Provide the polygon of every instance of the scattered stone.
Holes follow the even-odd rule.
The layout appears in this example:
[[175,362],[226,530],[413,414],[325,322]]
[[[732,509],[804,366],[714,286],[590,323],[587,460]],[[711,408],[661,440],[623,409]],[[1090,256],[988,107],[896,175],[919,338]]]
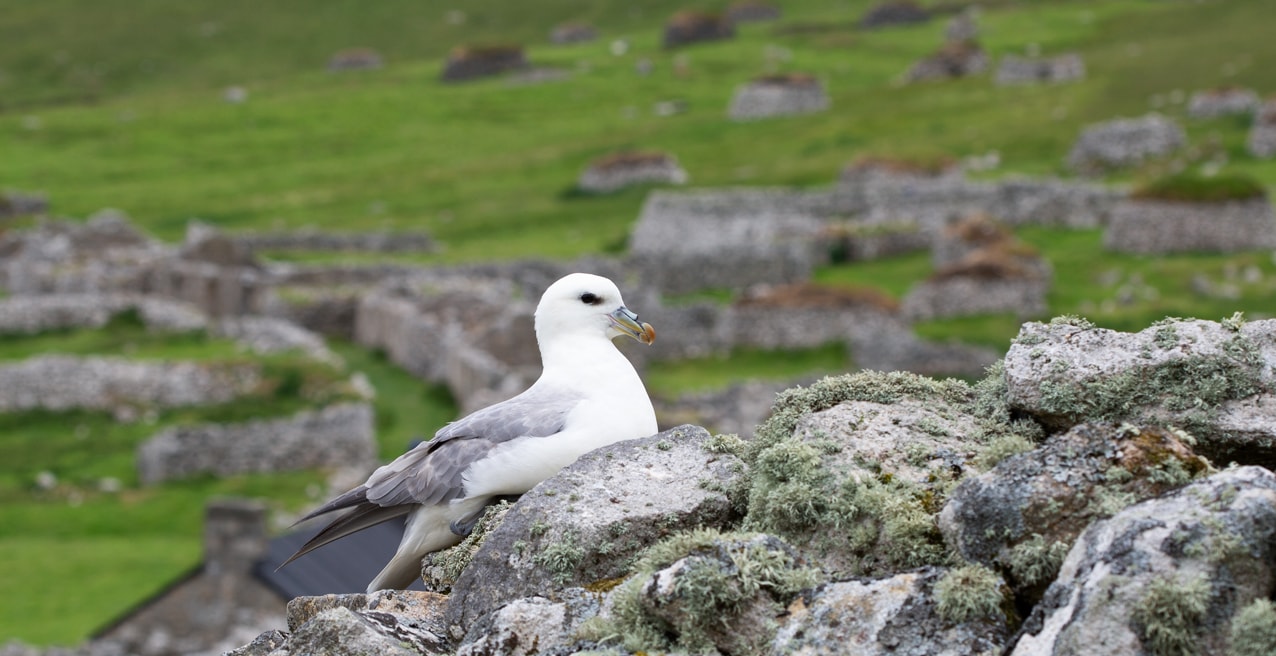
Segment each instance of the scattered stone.
[[1254,120],[1246,141],[1247,150],[1252,156],[1260,158],[1271,158],[1276,156],[1276,98],[1272,98],[1261,105],[1255,113]]
[[1092,125],[1084,129],[1067,158],[1068,166],[1079,173],[1091,174],[1100,173],[1109,169],[1133,166],[1152,158],[1167,155],[1180,148],[1187,142],[1184,130],[1174,121],[1158,114],[1150,114],[1140,118],[1122,119]]
[[734,24],[750,22],[766,22],[779,20],[781,16],[781,9],[776,5],[759,0],[738,0],[730,5],[726,12],[726,19]]
[[814,113],[826,110],[829,105],[829,99],[824,87],[814,76],[802,74],[760,76],[748,84],[737,89],[728,110],[729,118],[736,121],[745,121],[772,117]]
[[624,442],[593,451],[522,496],[498,527],[492,530],[452,588],[447,614],[453,637],[459,638],[474,621],[514,599],[539,595],[558,602],[553,591],[573,587],[589,587],[626,575],[627,561],[663,536],[695,527],[727,527],[737,515],[726,492],[739,480],[741,465],[735,455],[710,451],[711,438],[703,428],[683,426],[643,439]]
[[1219,87],[1213,89],[1195,92],[1190,98],[1187,109],[1188,115],[1194,118],[1207,119],[1240,114],[1249,114],[1259,108],[1260,104],[1259,97],[1253,90],[1233,87]]
[[861,28],[871,29],[890,26],[914,24],[928,22],[931,15],[914,0],[889,0],[875,5],[869,9],[861,19],[859,24]]
[[1165,320],[1135,334],[1096,328],[1083,320],[1059,319],[1049,323],[1025,323],[1006,356],[1004,367],[1008,405],[1013,411],[1026,413],[1050,428],[1061,431],[1084,421],[1124,421],[1144,425],[1174,425],[1186,429],[1198,439],[1196,451],[1216,462],[1276,465],[1268,445],[1276,444],[1276,402],[1271,393],[1276,377],[1276,320],[1246,322],[1236,317],[1220,323],[1198,320]]
[[610,193],[632,186],[642,184],[686,184],[688,177],[686,172],[678,163],[676,157],[671,154],[659,152],[630,152],[617,153],[594,160],[581,175],[577,183],[577,188],[588,193]]
[[383,59],[380,53],[371,48],[362,47],[342,50],[337,52],[328,61],[328,71],[375,70],[383,67]]
[[289,471],[323,468],[368,467],[376,461],[376,447],[372,407],[365,403],[341,403],[314,411],[302,411],[289,418],[257,420],[234,424],[207,424],[169,428],[140,444],[137,458],[138,474],[141,482],[148,485],[204,474],[225,477],[243,473]]
[[[950,622],[940,611],[936,584],[951,570],[938,567],[925,568],[875,580],[859,580],[831,583],[799,597],[788,607],[789,617],[774,639],[771,653],[810,656],[831,656],[850,653],[866,656],[888,656],[898,654],[930,654],[957,655],[998,653],[1010,637],[1010,621],[1001,610],[960,622]],[[1001,589],[993,589],[989,599],[999,603],[1003,596]]]
[[663,37],[663,47],[667,49],[704,42],[733,38],[735,34],[732,22],[720,14],[684,10],[676,13],[666,22]]
[[1107,424],[1083,424],[1051,437],[1037,449],[1009,456],[988,472],[965,480],[953,491],[938,520],[947,543],[965,559],[1000,569],[1019,594],[1022,608],[1036,603],[1055,576],[1068,550],[1083,530],[1095,520],[1110,517],[1128,505],[1169,492],[1212,470],[1207,461],[1194,453],[1189,436],[1160,428]]
[[562,45],[583,43],[596,40],[598,36],[597,29],[588,23],[578,22],[569,22],[557,25],[551,30],[550,39],[551,43]]
[[1165,496],[1130,506],[1111,518],[1091,525],[1069,552],[1056,581],[1025,623],[1012,653],[1017,656],[1040,655],[1229,653],[1232,620],[1255,599],[1268,599],[1276,572],[1276,475],[1260,467],[1243,467],[1218,473]]
[[1007,55],[1002,58],[995,76],[995,83],[1002,86],[1022,84],[1058,84],[1084,79],[1086,72],[1084,63],[1079,54],[1071,53],[1048,58],[1021,57],[1014,55]]
[[522,47],[517,45],[490,45],[486,46],[462,46],[452,49],[441,73],[441,79],[446,82],[466,81],[530,68]]
[[948,42],[932,54],[914,64],[904,75],[904,82],[914,82],[937,79],[954,79],[982,73],[988,68],[988,57],[980,45],[974,41],[964,41],[960,42]]

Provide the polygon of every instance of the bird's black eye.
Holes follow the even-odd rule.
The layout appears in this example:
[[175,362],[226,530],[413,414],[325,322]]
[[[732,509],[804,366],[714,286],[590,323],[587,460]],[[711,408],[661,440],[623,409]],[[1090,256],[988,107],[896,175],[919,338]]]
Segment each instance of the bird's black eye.
[[579,297],[582,302],[589,305],[596,305],[602,303],[602,298],[597,295],[590,292],[585,292]]

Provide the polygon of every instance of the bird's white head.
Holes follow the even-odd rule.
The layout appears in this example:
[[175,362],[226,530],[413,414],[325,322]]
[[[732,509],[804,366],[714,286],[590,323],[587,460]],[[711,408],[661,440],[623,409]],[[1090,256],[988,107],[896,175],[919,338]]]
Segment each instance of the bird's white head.
[[545,291],[535,311],[535,329],[542,348],[565,337],[572,339],[627,336],[649,345],[655,340],[655,331],[651,325],[641,322],[636,315],[625,306],[619,290],[611,280],[600,276],[583,273],[573,273],[558,280]]

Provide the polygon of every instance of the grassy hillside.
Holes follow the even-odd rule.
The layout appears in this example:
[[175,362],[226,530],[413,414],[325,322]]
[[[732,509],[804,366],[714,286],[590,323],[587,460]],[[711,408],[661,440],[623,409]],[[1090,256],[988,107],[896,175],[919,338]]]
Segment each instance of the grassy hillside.
[[[660,49],[660,25],[682,2],[469,1],[450,7],[404,0],[331,1],[0,0],[0,189],[43,190],[57,214],[80,217],[105,206],[124,208],[144,229],[175,240],[194,216],[232,230],[296,227],[428,230],[446,245],[442,254],[398,259],[426,263],[577,255],[621,251],[647,190],[591,198],[570,192],[588,160],[623,147],[675,152],[696,185],[829,185],[843,164],[862,154],[969,156],[999,151],[1002,173],[1063,174],[1063,158],[1079,130],[1089,122],[1159,110],[1182,120],[1185,97],[1193,90],[1229,84],[1276,92],[1275,51],[1268,0],[1007,0],[983,4],[980,39],[993,58],[1037,47],[1045,54],[1078,51],[1090,72],[1083,83],[1055,86],[996,88],[987,77],[898,87],[899,74],[941,43],[944,22],[867,32],[854,28],[869,1],[792,0],[781,23],[744,25],[737,39],[670,52]],[[212,494],[261,495],[295,506],[320,474],[204,480],[140,490],[132,473],[130,450],[156,427],[120,424],[89,414],[0,416],[0,577],[10,592],[0,604],[0,640],[13,636],[40,643],[72,642],[197,562],[202,501]],[[1135,330],[1167,314],[1218,318],[1239,310],[1269,316],[1276,291],[1276,266],[1270,253],[1138,257],[1103,253],[1099,232],[1030,228],[1018,233],[1054,263],[1053,313],[1082,313],[1101,325]],[[381,455],[391,457],[411,438],[430,433],[454,411],[444,391],[424,386],[375,355],[339,344],[351,369],[364,371],[376,386]],[[734,125],[724,115],[734,87],[757,74],[811,71],[827,83],[833,109],[813,116]],[[653,388],[669,391],[717,386],[751,373],[785,376],[838,367],[855,356],[835,348],[793,354],[739,353],[726,360],[666,365],[649,372]],[[158,343],[109,329],[0,341],[0,360],[49,351],[117,353],[129,343],[135,357],[232,358],[229,344],[180,336]],[[568,79],[527,86],[496,79],[450,86],[438,80],[442,59],[454,44],[522,42],[534,64],[570,71]],[[1251,175],[1273,190],[1276,160],[1257,161],[1243,151],[1247,119],[1184,120],[1192,143],[1186,164],[1225,159],[1224,171]],[[926,255],[822,269],[820,281],[872,285],[898,297],[930,270]],[[1019,320],[998,316],[924,323],[918,331],[936,339],[956,337],[1004,348]],[[331,53],[352,46],[375,47],[388,61],[382,70],[333,75],[323,68]],[[604,36],[596,42],[561,48],[547,44],[548,29],[562,20],[591,20]],[[1115,177],[1130,183],[1162,174],[1165,162]],[[47,492],[33,485],[39,471],[52,470],[63,484]],[[232,85],[248,90],[246,103],[226,103],[223,90]],[[655,108],[671,100],[686,110],[666,117]],[[101,491],[103,477],[121,480],[122,492]],[[189,420],[199,415],[175,413],[158,422]],[[650,76],[635,72],[643,58],[653,64]],[[44,594],[47,589],[77,589],[75,596]],[[610,50],[617,38],[628,44],[623,56]]]

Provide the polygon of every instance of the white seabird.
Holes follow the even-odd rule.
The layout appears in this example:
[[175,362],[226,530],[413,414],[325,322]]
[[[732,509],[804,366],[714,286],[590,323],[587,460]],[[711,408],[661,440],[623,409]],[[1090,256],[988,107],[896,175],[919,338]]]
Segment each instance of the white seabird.
[[368,586],[368,591],[406,587],[419,576],[423,556],[454,545],[467,535],[487,505],[498,497],[523,493],[591,450],[624,440],[647,436],[657,432],[655,413],[643,383],[633,367],[610,340],[623,335],[651,345],[655,330],[626,308],[616,284],[604,277],[576,272],[555,282],[545,291],[535,311],[535,330],[543,365],[541,377],[523,393],[443,426],[433,437],[373,473],[365,483],[337,497],[299,520],[303,521],[341,509],[352,509],[326,526],[283,564],[337,539],[398,516],[408,515],[405,531],[396,554]]

